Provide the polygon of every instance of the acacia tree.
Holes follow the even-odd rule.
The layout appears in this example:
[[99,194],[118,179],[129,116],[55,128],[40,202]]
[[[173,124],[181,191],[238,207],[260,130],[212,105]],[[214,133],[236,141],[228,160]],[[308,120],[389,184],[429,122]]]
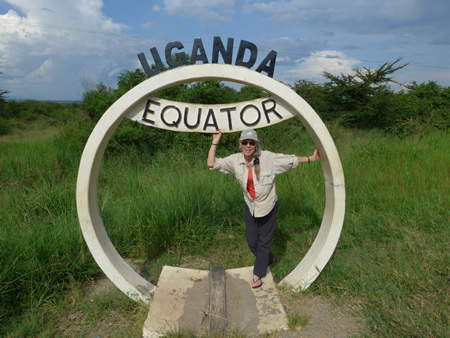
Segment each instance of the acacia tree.
[[0,101],[5,101],[6,97],[6,95],[10,92],[1,88],[0,89]]
[[329,89],[329,93],[334,99],[335,103],[339,109],[348,110],[353,110],[357,109],[362,105],[368,104],[369,100],[379,93],[390,89],[389,83],[396,83],[391,75],[409,64],[397,65],[401,60],[399,57],[395,62],[387,62],[377,69],[364,67],[363,69],[357,68],[352,68],[354,74],[341,74],[337,76],[327,72],[322,73],[329,81],[324,85]]
[[389,97],[394,94],[390,87],[390,83],[398,83],[393,78],[392,74],[406,67],[408,63],[400,65],[401,57],[393,62],[386,62],[377,69],[367,68],[353,68],[353,74],[347,74],[334,75],[325,71],[323,74],[328,81],[324,85],[326,92],[327,106],[328,104],[330,118],[338,119],[347,124],[359,127],[383,127],[383,115],[387,105],[390,101]]

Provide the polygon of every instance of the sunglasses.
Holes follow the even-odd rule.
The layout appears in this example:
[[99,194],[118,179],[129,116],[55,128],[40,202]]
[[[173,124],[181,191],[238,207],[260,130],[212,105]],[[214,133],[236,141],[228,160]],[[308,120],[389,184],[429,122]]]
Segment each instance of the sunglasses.
[[250,146],[255,146],[256,144],[256,142],[254,141],[241,141],[241,143],[243,146],[247,146],[248,143]]

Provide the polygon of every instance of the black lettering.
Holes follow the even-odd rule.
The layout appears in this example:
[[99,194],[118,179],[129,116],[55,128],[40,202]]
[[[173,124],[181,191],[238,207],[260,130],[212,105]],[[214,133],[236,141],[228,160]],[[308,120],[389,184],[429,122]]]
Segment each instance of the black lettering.
[[[219,128],[217,124],[216,118],[215,117],[214,112],[212,108],[210,108],[207,115],[203,129],[204,130],[205,130],[210,126],[215,127],[216,132]],[[211,117],[213,121],[212,123],[208,123],[208,122],[210,119]]]
[[[256,71],[260,73],[264,71],[265,72],[267,73],[269,77],[273,78],[273,74],[274,74],[277,52],[271,50],[269,53],[261,63],[256,70]],[[267,63],[270,62],[268,66]]]
[[203,62],[205,64],[209,63],[208,60],[202,41],[200,38],[195,38],[192,50],[190,64],[194,64],[199,60]]
[[[167,105],[169,106],[164,107],[162,111],[161,112],[161,119],[163,123],[167,126],[171,127],[175,127],[178,128],[178,126],[181,120],[181,113],[177,106],[171,105]],[[164,118],[164,115],[167,110],[171,109],[171,108],[175,109],[175,110],[178,114],[178,119],[173,121],[172,123],[168,123]]]
[[184,123],[188,129],[194,129],[198,127],[200,123],[201,116],[202,110],[202,108],[198,108],[198,110],[197,121],[195,125],[190,125],[188,122],[188,116],[189,108],[187,107],[185,108],[184,119]]
[[[241,40],[236,59],[235,64],[235,65],[239,66],[243,66],[250,69],[255,63],[256,62],[257,54],[257,46],[254,44],[250,42],[243,40]],[[245,53],[247,49],[250,51],[250,56],[248,61],[246,62],[243,61]]]
[[228,38],[227,43],[227,49],[225,50],[224,46],[220,37],[214,37],[213,44],[212,61],[213,65],[218,63],[219,53],[219,51],[221,55],[225,64],[232,64],[232,59],[233,49],[234,39],[232,38]]
[[153,67],[150,67],[144,53],[140,53],[139,52],[138,57],[143,68],[145,73],[150,77],[151,76],[157,75],[159,73],[163,71],[163,64],[159,54],[156,48],[154,47],[150,49],[152,55],[155,62],[156,63],[151,66]]
[[[251,104],[247,105],[242,109],[240,114],[240,118],[244,125],[249,126],[254,126],[260,121],[261,115],[260,111],[259,110],[255,105]],[[257,111],[258,115],[258,118],[252,123],[246,122],[244,119],[244,114],[249,108],[253,108]]]
[[154,125],[155,123],[154,121],[147,118],[148,114],[153,114],[156,112],[150,109],[150,104],[154,104],[158,106],[160,105],[160,103],[150,99],[148,99],[144,111],[143,115],[142,120],[151,124]]
[[184,47],[182,43],[178,41],[174,41],[167,44],[165,50],[165,55],[166,61],[169,66],[173,68],[175,68],[186,64],[186,56],[185,52],[178,52],[174,54],[175,58],[172,55],[172,51],[175,47],[179,50],[183,49]]
[[[276,101],[273,99],[269,99],[262,101],[262,105],[264,113],[266,117],[267,122],[269,123],[271,122],[268,114],[271,113],[273,113],[281,119],[283,119],[283,117],[275,110],[276,106]],[[265,105],[269,103],[273,103],[272,107],[269,108]]]
[[232,125],[231,112],[232,110],[236,110],[236,107],[230,107],[226,108],[222,108],[221,107],[220,112],[226,112],[227,114],[229,128],[230,132],[232,129]]

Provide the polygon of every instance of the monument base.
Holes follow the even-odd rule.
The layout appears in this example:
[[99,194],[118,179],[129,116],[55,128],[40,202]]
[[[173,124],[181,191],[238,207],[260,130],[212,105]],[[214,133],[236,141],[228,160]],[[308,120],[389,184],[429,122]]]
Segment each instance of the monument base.
[[[152,299],[148,317],[144,324],[143,337],[159,337],[169,332],[178,333],[185,332],[199,336],[208,333],[210,317],[210,275],[209,271],[164,266],[160,276],[157,288]],[[270,272],[262,279],[263,283],[262,287],[255,289],[251,289],[251,282],[253,267],[225,270],[225,295],[227,323],[226,333],[230,334],[234,332],[250,336],[255,336],[274,331],[286,330],[288,326],[287,318]]]

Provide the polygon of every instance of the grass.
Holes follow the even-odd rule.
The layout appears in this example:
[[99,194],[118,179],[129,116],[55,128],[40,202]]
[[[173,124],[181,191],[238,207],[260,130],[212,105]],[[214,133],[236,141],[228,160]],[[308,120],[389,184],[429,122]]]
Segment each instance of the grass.
[[[421,137],[398,138],[376,131],[364,132],[331,125],[330,130],[338,148],[346,177],[347,207],[343,231],[334,255],[319,277],[306,292],[330,298],[337,302],[355,302],[361,305],[359,314],[367,323],[367,336],[412,336],[435,337],[448,335],[448,291],[449,261],[448,198],[449,138],[446,132],[433,132]],[[80,153],[51,138],[0,141],[0,336],[88,335],[94,332],[99,320],[115,317],[117,336],[139,336],[147,311],[118,292],[92,303],[85,299],[84,289],[101,274],[85,244],[79,228],[75,204],[75,185]],[[162,265],[181,265],[188,260],[204,268],[215,265],[233,268],[252,265],[254,260],[246,246],[242,196],[233,176],[209,171],[205,164],[206,153],[174,150],[151,155],[131,147],[121,152],[106,152],[99,180],[99,200],[102,216],[110,238],[122,256],[143,258],[148,273],[156,284]],[[295,267],[315,239],[324,209],[324,189],[320,164],[315,162],[279,176],[276,183],[279,200],[279,219],[272,250],[281,258],[271,271],[278,282]],[[293,123],[278,125],[278,132],[270,129],[261,132],[265,148],[278,152],[302,154],[311,153],[314,147],[307,134]],[[308,314],[289,313],[291,326],[303,326]],[[78,311],[85,315],[75,321],[80,325],[72,327],[67,315]],[[135,321],[130,328],[122,323]],[[219,149],[219,157],[229,153]]]
[[296,311],[293,312],[288,315],[288,324],[290,329],[293,330],[301,330],[301,328],[307,325],[309,319],[309,315],[302,314]]
[[9,329],[3,337],[20,337],[37,336],[45,337],[66,336],[70,337],[81,336],[131,337],[140,337],[148,310],[146,306],[136,303],[115,288],[93,297],[88,297],[81,291],[85,288],[75,287],[65,291],[65,297],[56,303],[51,303],[38,307],[33,307],[22,316],[19,321],[13,321],[8,325]]

